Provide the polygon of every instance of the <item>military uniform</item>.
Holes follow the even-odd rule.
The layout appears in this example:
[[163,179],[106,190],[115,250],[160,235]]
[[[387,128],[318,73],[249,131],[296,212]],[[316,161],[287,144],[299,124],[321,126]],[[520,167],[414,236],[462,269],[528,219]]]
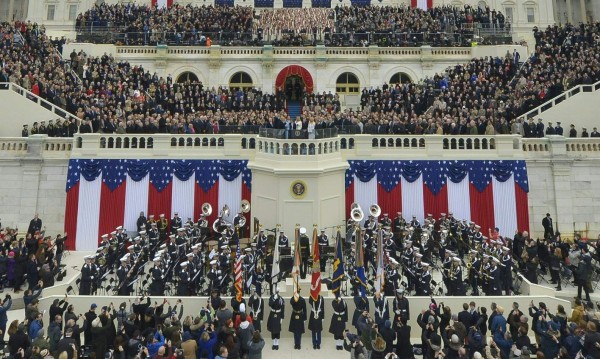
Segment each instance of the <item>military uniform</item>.
[[294,334],[294,339],[295,349],[301,349],[301,339],[302,335],[305,331],[304,323],[307,318],[307,313],[306,302],[304,298],[298,295],[297,299],[294,295],[290,300],[291,310],[289,327],[288,330]]
[[181,268],[181,270],[179,274],[179,280],[177,286],[177,295],[180,296],[188,296],[190,295],[189,286],[191,279],[190,274],[188,268],[188,263],[187,261],[180,264]]
[[263,319],[264,315],[264,301],[258,292],[250,296],[248,303],[249,307],[249,312],[251,316],[253,325],[256,330],[261,331],[261,323]]
[[502,280],[501,275],[502,275],[501,271],[498,267],[496,261],[499,261],[494,257],[494,264],[492,264],[489,270],[489,278],[488,291],[486,294],[490,296],[497,296],[501,295],[502,287]]
[[404,290],[399,288],[395,297],[393,301],[394,321],[393,319],[394,329],[401,318],[407,321],[410,319],[409,302],[407,298],[403,296]]
[[269,298],[269,303],[270,311],[267,323],[267,330],[271,333],[271,337],[273,340],[273,345],[272,349],[277,350],[279,349],[279,342],[281,330],[282,326],[281,325],[283,319],[285,315],[285,304],[283,298],[276,293]]
[[91,295],[92,289],[92,283],[95,278],[94,275],[95,269],[92,265],[90,255],[85,257],[86,262],[83,266],[81,272],[81,278],[79,291],[79,295]]
[[177,230],[183,226],[182,224],[182,220],[178,215],[178,213],[174,213],[174,217],[171,220],[170,229],[170,233],[173,234],[177,234]]
[[326,264],[327,262],[323,256],[327,247],[329,246],[329,242],[328,237],[324,230],[320,230],[322,231],[318,237],[318,242],[320,254],[320,270],[321,272],[325,272],[326,268]]
[[278,245],[279,246],[280,254],[282,253],[282,249],[291,247],[290,246],[289,239],[287,236],[286,237],[282,231],[279,237],[277,246]]
[[164,214],[161,214],[158,223],[158,228],[160,235],[160,239],[163,240],[167,238],[168,225],[168,221],[165,217],[164,219]]
[[333,313],[331,319],[329,330],[329,333],[333,334],[336,342],[336,350],[343,350],[344,332],[346,328],[346,324],[348,320],[348,315],[347,306],[344,300],[338,295],[335,300],[332,301],[332,307]]
[[323,329],[323,322],[325,314],[324,301],[323,297],[320,294],[315,301],[311,296],[309,299],[309,303],[311,311],[309,319],[308,328],[312,333],[312,339],[313,349],[320,349],[321,339],[321,333]]
[[429,272],[429,265],[426,263],[422,263],[423,269],[421,274],[418,279],[417,295],[422,296],[427,296],[431,295],[431,290],[430,286],[431,282],[431,275]]
[[379,297],[375,296],[373,298],[375,314],[375,324],[383,326],[385,321],[389,320],[389,309],[387,301],[384,295],[382,293]]
[[[311,256],[310,247],[310,241],[308,237],[305,233],[306,233],[306,229],[302,228],[300,230],[300,236],[299,238],[300,242],[301,262],[300,275],[301,279],[305,279],[307,274],[308,266],[308,260]],[[322,257],[322,251],[321,254]]]

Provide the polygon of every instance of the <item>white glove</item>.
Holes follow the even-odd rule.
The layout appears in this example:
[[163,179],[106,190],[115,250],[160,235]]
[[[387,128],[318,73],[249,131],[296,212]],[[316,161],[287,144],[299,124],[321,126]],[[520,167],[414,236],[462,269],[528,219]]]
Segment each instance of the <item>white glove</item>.
[[94,278],[94,276],[89,277],[93,280]]

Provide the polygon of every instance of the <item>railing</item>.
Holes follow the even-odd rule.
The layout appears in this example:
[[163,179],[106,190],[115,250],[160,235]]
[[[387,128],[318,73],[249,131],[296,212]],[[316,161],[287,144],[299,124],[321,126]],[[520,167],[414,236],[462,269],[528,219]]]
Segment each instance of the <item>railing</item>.
[[104,134],[97,133],[93,134],[74,135],[73,156],[80,157],[117,156],[121,158],[138,158],[139,156],[164,157],[175,155],[191,157],[219,158],[233,156],[249,158],[249,154],[254,152],[257,136],[252,134],[212,134],[200,135],[178,134]]
[[521,139],[521,148],[526,158],[532,159],[539,158],[550,158],[559,156],[576,159],[591,158],[600,158],[600,138],[566,138],[562,136],[551,135],[544,138],[526,139]]
[[23,158],[29,156],[37,156],[49,159],[68,159],[71,155],[73,140],[72,138],[50,138],[46,135],[34,135],[30,137],[8,137],[0,138],[0,157],[14,157]]
[[11,90],[20,95],[28,99],[49,111],[65,120],[72,118],[76,118],[76,116],[70,113],[46,100],[36,95],[30,91],[16,84],[12,83],[2,83],[0,86],[0,90]]
[[341,149],[341,143],[339,138],[330,138],[306,140],[284,139],[280,139],[258,138],[257,154],[293,156],[312,156],[339,153]]
[[372,156],[382,158],[421,158],[425,157],[440,158],[519,158],[523,156],[520,145],[521,137],[516,135],[482,136],[452,136],[430,135],[341,135],[340,145],[346,158],[350,159],[367,157]]
[[225,56],[229,58],[254,56],[258,59],[266,54],[270,54],[275,58],[295,58],[300,57],[333,58],[343,56],[351,56],[355,58],[363,58],[376,57],[382,59],[396,60],[398,56],[411,57],[418,62],[423,56],[460,61],[467,61],[473,57],[472,48],[468,47],[382,47],[375,45],[367,47],[350,47],[346,46],[332,47],[320,45],[303,47],[251,46],[233,46],[223,47],[219,45],[214,45],[210,47],[202,46],[195,47],[177,46],[116,46],[116,57],[140,56],[155,55],[174,57],[179,56],[192,56],[196,59],[221,57]]
[[548,101],[529,111],[522,115],[527,118],[534,118],[540,115],[544,112],[548,110],[567,99],[576,95],[583,92],[594,92],[600,90],[600,81],[590,85],[579,85],[572,88],[568,90]]
[[340,135],[336,137],[313,139],[300,138],[294,139],[285,139],[262,137],[255,134],[208,134],[204,135],[152,134],[97,134],[77,135],[73,138],[51,138],[46,135],[34,135],[26,138],[10,137],[0,138],[0,158],[16,157],[23,158],[34,156],[51,159],[86,158],[168,158],[172,156],[183,158],[235,158],[252,159],[257,155],[314,156],[340,153],[344,159],[364,159],[368,158],[397,159],[439,158],[448,159],[485,159],[489,158],[524,159],[530,160],[556,158],[585,159],[600,159],[600,138],[566,138],[562,136],[550,136],[543,138],[522,138],[516,135],[478,136],[404,135]]
[[[261,128],[259,132],[259,137],[273,138],[278,139],[309,139],[309,134],[307,129],[300,130],[291,130],[268,128]],[[331,128],[321,129],[316,129],[314,132],[314,139],[318,139],[327,138],[337,137],[338,133],[338,129],[335,127]]]

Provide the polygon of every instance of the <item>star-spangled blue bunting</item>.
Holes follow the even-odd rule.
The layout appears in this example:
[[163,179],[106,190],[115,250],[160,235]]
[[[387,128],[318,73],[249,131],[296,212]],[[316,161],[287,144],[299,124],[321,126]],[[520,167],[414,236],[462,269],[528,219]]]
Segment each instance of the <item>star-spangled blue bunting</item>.
[[134,182],[139,182],[149,174],[151,183],[159,192],[163,190],[176,178],[185,182],[193,176],[196,183],[207,193],[218,180],[220,175],[228,181],[232,181],[241,175],[243,183],[251,189],[252,176],[251,171],[248,167],[248,161],[243,160],[138,160],[72,159],[69,162],[66,187],[67,192],[79,182],[81,177],[88,181],[92,181],[101,176],[104,183],[113,191],[117,188],[127,179],[127,174]]
[[500,182],[505,182],[513,176],[514,180],[525,192],[529,192],[526,164],[523,160],[491,160],[461,161],[457,160],[449,161],[442,160],[434,161],[395,161],[391,160],[373,161],[360,161],[349,161],[350,167],[346,170],[345,183],[347,189],[352,184],[355,177],[362,182],[369,182],[376,174],[378,183],[388,192],[397,186],[403,177],[407,182],[413,182],[423,175],[423,182],[435,196],[449,180],[454,183],[458,183],[468,176],[470,182],[481,193],[491,182],[493,177]]

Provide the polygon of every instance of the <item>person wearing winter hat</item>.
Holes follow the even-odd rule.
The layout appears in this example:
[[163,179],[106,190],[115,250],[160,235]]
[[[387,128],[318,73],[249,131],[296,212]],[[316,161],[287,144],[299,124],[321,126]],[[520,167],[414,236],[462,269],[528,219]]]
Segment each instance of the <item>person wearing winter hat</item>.
[[436,333],[434,332],[430,334],[428,341],[427,340],[428,347],[424,354],[423,358],[426,359],[432,359],[437,357],[437,353],[441,351],[442,340],[441,337]]
[[373,349],[371,353],[370,359],[384,359],[386,350],[386,342],[377,329],[376,324],[371,333],[371,343]]
[[383,325],[385,326],[379,327],[379,332],[386,343],[385,353],[389,353],[394,351],[394,345],[393,343],[396,338],[396,333],[392,328],[392,324],[390,320],[386,320]]
[[[240,355],[245,356],[248,354],[250,349],[249,342],[251,342],[255,329],[251,321],[250,316],[247,316],[245,312],[241,312],[240,317],[239,315],[241,321],[239,327],[237,334],[239,338],[240,346]],[[243,304],[239,307],[241,308]]]

